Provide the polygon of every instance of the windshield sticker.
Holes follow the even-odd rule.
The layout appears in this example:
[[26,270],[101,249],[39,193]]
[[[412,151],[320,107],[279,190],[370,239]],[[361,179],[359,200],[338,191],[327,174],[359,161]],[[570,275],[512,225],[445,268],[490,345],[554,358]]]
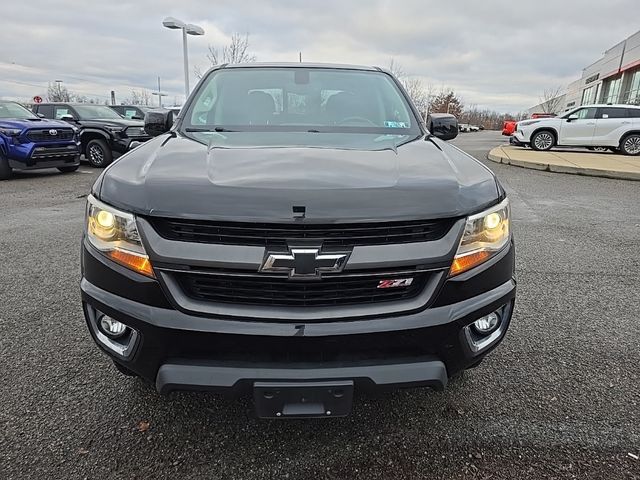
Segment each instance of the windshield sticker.
[[406,122],[392,121],[384,121],[384,126],[388,128],[409,128],[408,124]]

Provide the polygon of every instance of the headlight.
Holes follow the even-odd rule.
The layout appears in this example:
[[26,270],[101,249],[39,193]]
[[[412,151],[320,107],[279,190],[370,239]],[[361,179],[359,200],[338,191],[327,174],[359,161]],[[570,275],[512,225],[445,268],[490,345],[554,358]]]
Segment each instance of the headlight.
[[11,137],[16,137],[20,135],[22,130],[21,129],[5,128],[0,128],[0,133]]
[[110,259],[130,269],[147,276],[155,278],[150,261],[141,242],[137,228],[135,218],[132,214],[120,211],[99,201],[90,195],[87,202],[86,219],[86,232],[88,240],[93,246]]
[[510,209],[508,199],[504,199],[501,203],[485,211],[467,218],[464,233],[450,269],[449,276],[453,276],[464,272],[486,261],[502,249],[510,240]]
[[125,127],[119,126],[105,126],[105,129],[114,134],[119,133],[123,133],[125,129]]

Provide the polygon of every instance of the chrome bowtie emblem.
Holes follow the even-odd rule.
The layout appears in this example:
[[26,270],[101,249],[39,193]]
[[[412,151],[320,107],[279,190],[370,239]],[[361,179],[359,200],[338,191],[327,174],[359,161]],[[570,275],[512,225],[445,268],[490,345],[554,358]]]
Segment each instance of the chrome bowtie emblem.
[[260,270],[262,272],[287,272],[290,278],[307,278],[309,279],[320,278],[323,273],[336,273],[342,271],[350,255],[350,252],[334,252],[325,254],[321,253],[319,248],[296,248],[290,247],[288,253],[283,253],[267,252]]
[[58,132],[56,131],[58,130],[52,129],[50,131],[49,129],[49,134],[53,136],[56,136]]

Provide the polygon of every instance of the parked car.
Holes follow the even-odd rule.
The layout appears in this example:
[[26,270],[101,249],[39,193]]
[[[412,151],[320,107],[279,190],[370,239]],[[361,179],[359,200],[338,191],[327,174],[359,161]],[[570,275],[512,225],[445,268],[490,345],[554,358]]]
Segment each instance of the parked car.
[[460,124],[459,127],[460,132],[476,132],[480,130],[481,129],[477,126],[469,124]]
[[513,135],[516,129],[517,121],[504,121],[503,126],[502,135],[509,136]]
[[629,155],[640,155],[640,106],[622,105],[586,105],[574,109],[558,117],[527,120],[519,122],[512,143],[519,145],[529,145],[535,150],[549,150],[556,146],[587,147],[605,147]]
[[5,180],[11,178],[13,170],[33,170],[53,167],[64,173],[69,173],[78,169],[80,158],[78,128],[71,126],[65,122],[52,120],[44,120],[16,102],[0,101],[0,180]]
[[122,154],[146,141],[150,138],[144,131],[144,122],[124,118],[106,105],[63,103],[42,103],[32,106],[34,112],[47,118],[62,120],[80,128],[81,149],[90,165],[100,168],[104,168],[112,162],[114,152]]
[[147,112],[153,109],[153,107],[137,105],[109,105],[109,109],[110,108],[115,111],[123,117],[129,119],[140,120],[144,120],[144,117]]
[[[509,200],[497,177],[479,161],[439,138],[439,128],[428,131],[400,82],[390,72],[372,67],[278,63],[217,66],[207,72],[187,101],[175,124],[170,111],[147,112],[145,129],[159,136],[129,153],[99,176],[88,198],[86,225],[82,243],[82,303],[88,328],[94,340],[122,373],[144,377],[162,393],[174,390],[205,390],[253,394],[257,416],[268,418],[344,416],[350,412],[354,389],[427,386],[442,390],[451,376],[479,364],[502,340],[511,320],[516,289]],[[449,119],[445,134],[455,136],[458,126]]]

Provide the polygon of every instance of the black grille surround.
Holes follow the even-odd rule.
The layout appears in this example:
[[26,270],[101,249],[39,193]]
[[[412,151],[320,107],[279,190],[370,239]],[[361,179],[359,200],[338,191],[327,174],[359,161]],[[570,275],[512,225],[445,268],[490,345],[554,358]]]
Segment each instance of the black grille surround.
[[[420,294],[424,289],[427,281],[433,272],[415,271],[392,273],[378,273],[351,275],[334,275],[324,277],[320,280],[290,280],[285,276],[254,274],[203,273],[187,272],[171,272],[186,296],[198,301],[252,305],[297,307],[320,306],[327,307],[345,305],[367,304],[411,299]],[[378,288],[380,281],[413,278],[409,286],[386,288]]]
[[[74,136],[73,130],[69,128],[56,128],[54,129],[32,129],[28,131],[26,135],[29,140],[34,142],[51,141],[71,140]],[[51,135],[50,131],[54,131],[57,133],[55,135]]]
[[269,247],[276,246],[286,246],[288,240],[321,240],[324,248],[398,244],[439,240],[449,231],[456,219],[417,220],[370,223],[328,224],[298,223],[288,223],[284,224],[268,223],[218,222],[148,217],[147,218],[159,235],[168,240],[202,243]]

